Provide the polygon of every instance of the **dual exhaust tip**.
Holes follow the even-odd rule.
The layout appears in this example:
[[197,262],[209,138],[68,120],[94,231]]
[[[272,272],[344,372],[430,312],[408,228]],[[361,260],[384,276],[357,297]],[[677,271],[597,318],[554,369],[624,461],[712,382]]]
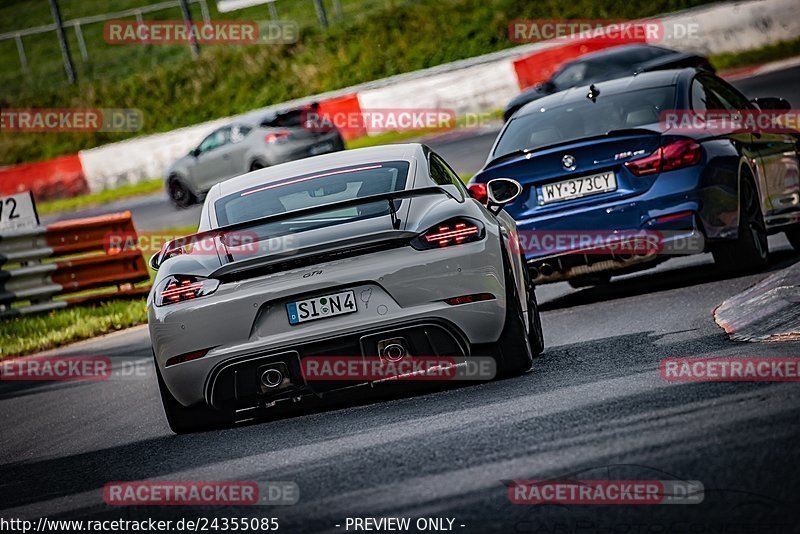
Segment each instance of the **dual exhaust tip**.
[[[264,391],[281,387],[287,379],[288,370],[284,363],[277,363],[261,368],[259,372],[259,381]],[[380,357],[390,362],[398,362],[408,355],[407,342],[402,338],[395,338],[378,342],[378,351]]]
[[390,362],[398,362],[409,354],[407,341],[403,338],[394,338],[377,342],[378,353],[379,357]]
[[260,381],[261,385],[268,389],[273,389],[279,387],[283,383],[284,379],[284,374],[276,368],[268,368],[261,373],[260,377]]

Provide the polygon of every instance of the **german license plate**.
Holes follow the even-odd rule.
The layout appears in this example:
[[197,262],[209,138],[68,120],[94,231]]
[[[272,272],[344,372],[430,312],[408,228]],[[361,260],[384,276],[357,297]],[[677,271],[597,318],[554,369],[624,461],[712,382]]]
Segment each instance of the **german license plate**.
[[286,305],[290,325],[294,325],[305,322],[319,319],[323,319],[357,312],[357,306],[353,290],[289,303]]
[[541,204],[545,204],[584,197],[587,196],[606,192],[615,191],[617,188],[616,175],[612,172],[607,172],[594,175],[575,178],[541,186],[539,192],[539,199]]

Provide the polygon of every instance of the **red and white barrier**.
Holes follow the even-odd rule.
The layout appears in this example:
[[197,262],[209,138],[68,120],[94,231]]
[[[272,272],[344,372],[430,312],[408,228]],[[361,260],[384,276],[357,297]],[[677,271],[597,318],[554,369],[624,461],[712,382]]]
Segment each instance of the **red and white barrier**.
[[[522,89],[543,81],[563,63],[586,53],[627,42],[651,42],[636,36],[628,40],[566,39],[529,44],[483,56],[406,74],[254,111],[247,115],[316,102],[320,102],[320,114],[324,116],[339,113],[352,114],[372,109],[445,108],[460,115],[493,111],[501,108]],[[655,18],[665,28],[694,25],[699,31],[692,39],[678,38],[664,30],[653,44],[706,54],[740,51],[794,38],[800,33],[800,8],[795,0],[750,0],[742,2],[715,4]],[[162,176],[168,165],[197,145],[204,136],[236,117],[229,117],[161,134],[142,137],[79,152],[79,156],[86,184],[92,192]],[[46,187],[48,183],[62,184],[65,176],[56,170],[44,173],[44,169],[55,168],[54,161],[41,163],[41,170],[15,168],[0,170],[0,185],[20,182],[4,178],[21,174],[25,183],[37,182],[35,176],[45,177],[39,190],[75,191],[65,185]],[[379,132],[368,128],[353,128],[343,132],[346,139]],[[66,183],[80,184],[76,178]]]

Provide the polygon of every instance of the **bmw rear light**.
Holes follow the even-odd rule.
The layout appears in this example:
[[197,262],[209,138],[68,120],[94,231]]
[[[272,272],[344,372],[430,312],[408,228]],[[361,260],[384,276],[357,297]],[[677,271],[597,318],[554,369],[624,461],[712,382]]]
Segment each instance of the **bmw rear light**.
[[485,183],[474,183],[469,186],[468,191],[471,197],[479,202],[484,205],[488,205],[488,196],[487,187]]
[[484,238],[484,228],[479,222],[460,218],[447,221],[439,224],[431,228],[413,240],[411,244],[416,250],[425,250],[446,247],[479,241]]
[[682,139],[670,143],[660,148],[648,156],[625,163],[625,167],[636,176],[644,176],[687,167],[698,164],[701,159],[701,148],[699,144],[692,140],[688,139]]
[[286,131],[281,131],[275,132],[266,135],[264,139],[266,143],[279,143],[286,142],[291,134],[290,132]]
[[215,279],[211,279],[193,276],[170,276],[160,284],[155,294],[155,305],[159,307],[182,302],[190,301],[195,299],[213,294],[219,286],[219,281]]

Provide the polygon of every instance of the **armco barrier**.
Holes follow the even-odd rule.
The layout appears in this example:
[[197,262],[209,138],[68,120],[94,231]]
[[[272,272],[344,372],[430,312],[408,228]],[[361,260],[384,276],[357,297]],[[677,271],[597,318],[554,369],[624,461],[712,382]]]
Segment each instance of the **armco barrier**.
[[[148,280],[149,276],[144,257],[139,250],[121,252],[116,254],[106,253],[106,239],[109,234],[133,235],[135,231],[130,212],[121,214],[61,222],[28,230],[0,234],[0,318],[64,308],[70,305],[144,296],[150,291],[148,287],[133,287],[136,283]],[[83,293],[91,290],[116,287],[116,291],[88,293],[66,299],[52,300],[56,296]]]

